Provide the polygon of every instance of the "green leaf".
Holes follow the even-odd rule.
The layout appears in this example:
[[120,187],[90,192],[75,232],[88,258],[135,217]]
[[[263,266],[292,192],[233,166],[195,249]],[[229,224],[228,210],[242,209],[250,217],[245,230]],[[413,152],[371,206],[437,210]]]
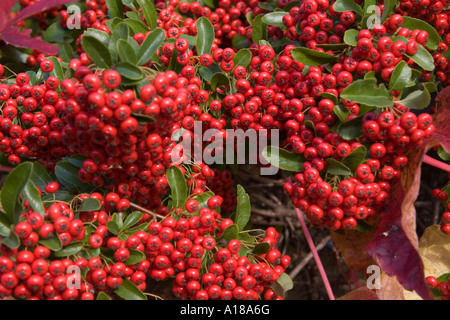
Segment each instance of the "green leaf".
[[281,148],[274,146],[268,146],[263,150],[262,155],[268,162],[274,166],[286,171],[298,172],[302,171],[302,167],[305,160],[304,156],[300,154],[293,153]]
[[83,246],[83,242],[81,241],[76,241],[78,242],[73,242],[69,244],[59,251],[55,253],[55,256],[58,257],[68,257],[76,254],[82,250]]
[[284,297],[285,293],[290,290],[294,287],[294,283],[290,277],[287,273],[282,273],[279,277],[277,281],[273,284],[272,288],[278,296]]
[[351,11],[361,16],[363,15],[363,11],[362,7],[352,0],[336,0],[336,1],[333,6],[333,8],[336,12],[340,12]]
[[353,172],[355,172],[356,168],[361,164],[363,163],[366,155],[367,150],[364,146],[360,146],[356,148],[349,154],[342,159],[341,162],[343,164],[347,167]]
[[238,50],[242,49],[247,48],[251,45],[250,44],[247,38],[248,37],[237,35],[232,38],[232,47]]
[[167,171],[166,176],[167,176],[167,180],[171,189],[171,196],[173,203],[173,208],[179,208],[184,206],[188,194],[188,190],[186,180],[182,172],[179,168],[175,166],[171,166]]
[[125,265],[133,265],[138,263],[146,259],[146,255],[141,251],[133,249],[129,249],[130,255],[130,257],[125,261]]
[[263,15],[262,19],[262,23],[263,22],[268,25],[273,25],[281,27],[284,27],[283,18],[284,16],[290,14],[287,12],[281,11],[277,11],[275,12],[271,12],[267,14]]
[[144,78],[144,74],[142,70],[140,68],[133,64],[129,62],[120,62],[116,65],[115,69],[121,76],[131,80],[139,80]]
[[150,123],[155,123],[156,121],[156,119],[152,116],[143,114],[139,114],[132,112],[132,116],[136,118],[137,119],[139,124],[145,124],[143,125]]
[[339,136],[347,140],[351,140],[361,136],[362,132],[362,116],[357,117],[345,122],[339,127],[338,132]]
[[346,44],[351,46],[356,47],[357,45],[357,38],[359,31],[355,29],[347,29],[349,30],[345,31],[344,37],[343,39]]
[[134,64],[137,64],[138,60],[135,52],[133,48],[129,42],[124,39],[119,39],[117,42],[117,50],[120,60]]
[[407,86],[408,86],[412,79],[412,71],[405,61],[404,62],[403,60],[398,63],[393,72],[388,86],[389,90],[401,90]]
[[144,33],[144,34],[148,31],[149,31],[148,27],[143,24],[142,21],[133,19],[134,18],[126,18],[128,19],[124,19],[124,21],[131,29],[134,33]]
[[225,240],[228,241],[235,239],[237,239],[239,232],[239,228],[236,224],[232,224],[225,229],[221,237],[220,238]]
[[414,91],[409,94],[404,98],[398,101],[396,102],[408,108],[415,109],[423,109],[427,107],[430,103],[431,99],[431,97],[427,89],[425,87],[424,90],[418,90]]
[[221,73],[215,73],[211,79],[210,83],[213,90],[214,90],[218,89],[216,88],[223,85],[229,86],[230,81],[228,77],[225,74]]
[[126,278],[124,278],[123,281],[122,285],[117,289],[113,292],[122,298],[126,300],[147,300],[147,298],[145,294],[143,294],[141,290],[132,282]]
[[98,67],[107,69],[111,68],[112,62],[111,55],[108,49],[104,44],[94,37],[85,35],[86,36],[82,37],[81,43],[84,50],[88,56]]
[[207,17],[201,17],[196,21],[197,35],[197,43],[196,45],[197,53],[200,57],[203,54],[212,52],[210,51],[214,41],[215,35],[214,27]]
[[9,236],[11,232],[10,227],[12,224],[12,222],[5,213],[0,211],[0,236],[4,237],[8,237]]
[[106,223],[106,224],[108,231],[109,231],[115,235],[118,235],[120,232],[120,230],[116,222],[115,222],[111,220]]
[[112,17],[117,17],[121,18],[123,16],[124,8],[123,4],[121,0],[105,0],[106,6],[107,4],[108,11]]
[[105,300],[112,300],[110,296],[104,292],[100,292],[97,296],[96,300],[100,300],[98,301]]
[[6,238],[2,239],[0,243],[1,243],[12,249],[18,248],[20,245],[20,240],[14,230],[14,226],[12,225],[11,225],[9,234]]
[[143,215],[143,213],[138,211],[133,211],[135,212],[130,213],[125,220],[122,227],[121,226],[121,231],[124,230],[126,230],[134,226],[135,224],[139,222]]
[[157,25],[157,14],[156,9],[152,2],[147,0],[137,0],[137,2],[143,13],[146,21],[151,30],[155,29]]
[[271,248],[269,243],[265,242],[260,242],[253,248],[252,253],[255,254],[263,254],[267,253],[270,249]]
[[84,36],[87,36],[95,38],[99,41],[107,47],[110,41],[111,35],[107,33],[104,31],[92,28],[90,28],[85,31]]
[[445,161],[449,161],[450,160],[450,156],[449,153],[448,153],[444,150],[442,146],[440,146],[437,152],[439,157],[443,160]]
[[360,232],[370,232],[374,231],[375,227],[362,220],[358,220],[357,223],[356,227],[353,229]]
[[393,0],[384,0],[384,5],[381,18],[381,24],[382,22],[383,24],[393,11],[393,10],[398,2],[399,1]]
[[157,50],[161,45],[164,41],[165,37],[165,32],[162,28],[157,28],[152,31],[146,38],[139,48],[138,57],[138,65],[143,65],[147,63],[157,51]]
[[71,156],[70,157],[66,159],[74,166],[81,169],[85,160],[88,159],[85,155],[80,154],[76,154]]
[[198,204],[198,209],[196,213],[193,214],[198,214],[199,210],[202,208],[208,207],[207,202],[213,195],[214,197],[214,193],[210,191],[208,191],[199,195],[194,196],[193,199],[197,201],[199,205]]
[[264,14],[260,14],[254,18],[253,22],[252,37],[252,41],[255,43],[259,43],[260,40],[267,40],[267,24],[265,24],[262,20],[264,16]]
[[294,59],[299,62],[303,63],[308,66],[320,66],[334,61],[339,58],[330,54],[303,47],[298,47],[291,50],[291,54]]
[[428,31],[429,41],[424,45],[428,48],[432,50],[436,50],[438,48],[439,44],[442,40],[439,34],[433,26],[432,26],[426,22],[420,19],[412,18],[407,16],[403,16],[403,23],[401,27],[403,28],[407,28],[411,30],[419,29],[420,30]]
[[237,66],[241,66],[247,69],[251,61],[252,57],[251,51],[248,49],[240,49],[235,55],[233,59],[234,65],[233,71]]
[[64,80],[64,73],[60,62],[56,57],[52,56],[44,58],[47,59],[53,62],[54,66],[53,70],[50,73],[51,76],[55,76],[59,80],[61,81]]
[[38,243],[50,249],[51,251],[56,252],[62,249],[62,244],[58,236],[54,236],[48,239],[42,239],[38,241]]
[[[435,67],[434,62],[434,60],[432,56],[422,45],[418,44],[418,50],[414,55],[410,55],[406,54],[404,55],[411,59],[419,66],[423,69],[427,71],[433,71]],[[400,36],[398,36],[393,39],[393,42],[398,41],[403,41],[404,43],[408,43],[408,39],[404,37]]]
[[43,40],[46,42],[57,43],[61,44],[65,42],[65,37],[69,35],[69,30],[63,27],[59,21],[57,21],[53,23],[49,25],[49,26],[45,31],[43,36]]
[[323,92],[320,94],[321,98],[325,99],[329,99],[330,100],[336,105],[338,103],[338,99],[334,94],[327,92]]
[[344,176],[351,175],[352,171],[345,165],[338,161],[332,158],[328,158],[327,161],[327,173],[331,175],[339,175]]
[[388,107],[394,105],[392,98],[389,92],[383,84],[377,85],[376,80],[372,79],[365,79],[363,80],[356,80],[343,90],[341,94],[341,98],[361,104],[378,107]]
[[213,64],[207,67],[200,67],[198,72],[202,79],[208,82],[211,82],[211,80],[216,73],[221,73],[222,70],[220,68],[216,63],[213,63]]
[[250,199],[249,195],[245,192],[244,188],[240,185],[238,185],[237,188],[237,200],[236,215],[235,222],[237,226],[239,231],[243,230],[244,228],[247,224],[250,219],[251,213],[251,206]]
[[62,160],[57,163],[55,167],[55,174],[59,181],[63,184],[69,189],[79,189],[86,192],[90,191],[94,188],[92,185],[81,181],[78,176],[78,172],[79,168],[76,167],[68,161]]
[[39,192],[34,184],[31,180],[28,180],[23,190],[23,193],[26,199],[29,203],[35,212],[40,214],[42,216],[46,215],[45,214],[45,209],[40,195]]
[[184,39],[188,40],[188,44],[194,46],[197,44],[197,37],[186,34],[180,34],[180,38],[184,38]]
[[97,211],[101,209],[101,204],[99,200],[94,198],[87,198],[83,200],[80,206],[77,211],[80,212],[93,211]]
[[9,173],[2,187],[0,197],[1,202],[3,209],[11,221],[16,224],[19,222],[19,217],[23,208],[21,203],[18,198],[25,187],[31,176],[33,165],[31,162],[23,162],[16,167],[13,171]]
[[50,176],[45,168],[42,164],[38,162],[34,162],[33,164],[33,168],[30,179],[34,184],[36,186],[42,190],[44,190],[45,186],[50,183],[54,181],[53,180]]

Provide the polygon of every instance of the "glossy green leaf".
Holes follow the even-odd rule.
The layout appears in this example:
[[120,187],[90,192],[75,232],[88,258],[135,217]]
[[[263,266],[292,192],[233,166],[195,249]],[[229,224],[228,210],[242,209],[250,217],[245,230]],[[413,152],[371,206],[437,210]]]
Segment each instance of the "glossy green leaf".
[[267,253],[270,249],[270,244],[266,242],[260,242],[253,248],[252,253],[255,254],[263,254]]
[[341,163],[347,167],[353,172],[355,172],[356,168],[361,164],[363,163],[366,155],[367,150],[364,146],[360,146],[356,148],[350,153],[341,160]]
[[175,166],[171,166],[167,171],[166,175],[171,191],[171,196],[173,203],[173,207],[178,208],[184,206],[188,194],[188,190],[186,180],[182,172],[179,168]]
[[305,160],[304,156],[300,154],[293,153],[281,148],[274,146],[268,146],[263,150],[262,155],[269,163],[276,167],[286,171],[298,172],[302,172],[302,167]]
[[5,213],[0,211],[0,236],[3,237],[7,237],[9,236],[11,232],[10,228],[12,224],[12,222]]
[[20,240],[16,233],[14,231],[14,226],[11,226],[10,229],[9,235],[1,240],[0,243],[12,249],[18,248],[20,245]]
[[338,129],[338,135],[347,140],[351,140],[361,136],[362,134],[362,116],[359,116],[343,123]]
[[212,89],[215,90],[219,87],[223,85],[229,86],[230,82],[229,78],[224,74],[222,73],[215,73],[212,77],[210,82],[211,86]]
[[357,42],[358,30],[354,29],[349,29],[344,33],[344,37],[343,39],[346,44],[354,47],[357,46]]
[[99,200],[94,198],[87,198],[83,200],[80,206],[77,210],[79,212],[93,211],[97,211],[101,209],[101,204]]
[[377,86],[376,80],[372,79],[365,79],[363,80],[357,80],[347,86],[341,94],[341,98],[354,102],[370,106],[381,107],[388,107],[394,105],[393,99],[390,94],[390,93],[382,83]]
[[404,62],[403,60],[398,63],[393,72],[389,83],[389,90],[401,90],[408,86],[412,79],[412,71],[405,61]]
[[239,232],[239,228],[236,224],[232,224],[225,229],[221,237],[221,239],[228,241],[232,240],[237,239]]
[[103,300],[112,300],[110,296],[104,292],[99,292],[99,294],[97,296],[96,300],[102,301]]
[[33,164],[33,168],[30,179],[34,184],[36,186],[42,190],[44,190],[45,186],[50,183],[54,181],[53,180],[50,176],[45,168],[42,164],[38,162],[34,162]]
[[139,222],[143,215],[143,213],[138,211],[134,211],[127,216],[121,228],[121,230],[126,230],[132,227],[137,223]]
[[121,76],[131,80],[139,80],[144,78],[144,74],[142,70],[140,68],[133,64],[129,62],[119,62],[115,67],[115,69]]
[[337,12],[342,12],[351,11],[361,16],[363,15],[363,10],[361,6],[357,4],[354,0],[336,0],[336,1],[333,6],[333,9]]
[[87,36],[92,37],[96,39],[106,46],[108,46],[108,45],[110,41],[111,35],[107,33],[104,31],[93,28],[90,28],[85,31],[84,36]]
[[82,250],[83,246],[83,242],[79,241],[75,242],[73,242],[64,247],[59,251],[55,253],[55,256],[58,257],[68,257],[74,255],[78,253]]
[[247,69],[251,61],[252,57],[251,51],[248,49],[240,49],[235,55],[233,59],[234,64],[234,68],[233,69],[237,67],[237,66],[241,66]]
[[207,67],[201,66],[203,67],[200,67],[198,72],[201,78],[206,81],[209,82],[211,82],[212,77],[213,79],[214,74],[219,73],[222,71],[219,66],[215,63],[213,63],[213,64]]
[[244,188],[240,185],[238,185],[237,188],[237,198],[236,215],[235,222],[239,230],[240,231],[244,229],[250,219],[251,213],[251,206],[250,199],[249,195],[245,192]]
[[66,159],[74,166],[81,169],[85,160],[89,158],[84,155],[80,154],[76,154],[71,156],[70,157]]
[[130,257],[125,261],[125,265],[133,265],[138,263],[146,259],[146,256],[144,252],[137,250],[133,249],[129,249],[130,255]]
[[201,17],[196,21],[197,35],[197,42],[196,46],[197,52],[199,56],[206,53],[210,53],[215,37],[215,33],[214,28],[212,24],[207,17]]
[[327,161],[327,174],[334,175],[339,175],[344,176],[351,175],[352,171],[345,165],[338,161],[332,158],[328,158]]
[[157,25],[157,12],[155,7],[151,1],[145,0],[137,0],[137,2],[143,13],[146,21],[151,30],[155,29]]
[[262,21],[263,22],[268,25],[273,25],[281,27],[284,27],[283,18],[284,16],[289,14],[288,12],[280,11],[275,11],[264,15],[263,14]]
[[384,5],[381,18],[381,24],[382,22],[383,24],[393,11],[393,10],[398,2],[399,1],[393,0],[384,0]]
[[54,66],[52,71],[50,73],[51,76],[55,76],[60,81],[64,80],[64,73],[62,68],[61,63],[56,57],[52,56],[48,57],[45,58],[53,62]]
[[121,0],[105,0],[105,4],[107,5],[108,11],[112,17],[117,17],[121,18],[123,16],[124,8],[123,4]]
[[450,156],[449,153],[448,153],[444,150],[442,146],[440,146],[437,152],[439,157],[443,160],[445,161],[449,161],[450,160]]
[[120,230],[116,222],[115,222],[111,220],[106,223],[106,224],[108,231],[109,231],[115,235],[118,235],[120,232]]
[[57,252],[62,249],[62,245],[61,241],[58,236],[54,236],[48,239],[42,239],[38,241],[38,243],[50,249],[51,251],[56,252]]
[[403,19],[403,23],[401,27],[403,28],[407,28],[411,30],[420,29],[418,30],[423,30],[428,32],[429,39],[427,43],[425,45],[426,47],[432,50],[436,50],[438,48],[439,44],[442,40],[439,34],[434,27],[429,24],[426,22],[420,19],[412,18],[404,15]]
[[147,299],[146,295],[142,293],[142,292],[134,283],[129,280],[125,278],[124,277],[122,285],[117,289],[113,292],[122,298],[126,300],[147,300]]
[[147,63],[157,51],[157,50],[161,45],[164,41],[165,37],[165,32],[162,28],[157,28],[152,31],[146,38],[141,45],[139,49],[138,56],[138,65],[143,65]]
[[33,168],[33,164],[30,162],[23,162],[16,167],[13,171],[9,173],[2,187],[0,197],[2,207],[11,222],[15,223],[15,224],[19,222],[19,217],[21,213],[23,207],[20,201],[20,195],[23,190],[28,182],[31,176]]
[[149,31],[148,27],[143,24],[142,21],[136,20],[131,18],[128,18],[124,19],[124,21],[131,29],[135,33],[144,33],[144,34],[148,31]]
[[291,54],[293,58],[297,61],[302,63],[308,66],[320,66],[337,60],[338,58],[337,56],[307,48],[303,47],[298,47],[300,48],[295,48],[291,50]]
[[129,42],[124,39],[119,39],[117,42],[117,50],[120,60],[134,64],[137,64],[138,60],[137,61],[137,56],[133,48]]
[[88,56],[98,67],[107,69],[111,68],[112,62],[112,58],[107,46],[106,46],[96,38],[86,35],[81,40],[82,47]]
[[405,97],[398,101],[396,102],[399,104],[403,105],[408,108],[413,109],[422,109],[426,108],[430,104],[431,98],[430,94],[426,88],[423,89],[425,90],[417,90],[412,92]]
[[35,212],[40,214],[42,216],[46,215],[45,214],[45,209],[40,195],[39,192],[34,184],[31,180],[28,180],[23,189],[23,193],[25,197],[25,198],[29,203]]
[[65,186],[69,189],[79,189],[82,191],[89,191],[93,189],[93,186],[87,183],[81,181],[78,176],[78,170],[80,170],[68,161],[62,160],[57,163],[55,167],[55,174],[59,181]]
[[255,43],[259,43],[260,40],[266,40],[267,38],[267,24],[265,24],[262,20],[264,16],[264,14],[260,14],[254,18],[253,22],[252,37],[252,41]]

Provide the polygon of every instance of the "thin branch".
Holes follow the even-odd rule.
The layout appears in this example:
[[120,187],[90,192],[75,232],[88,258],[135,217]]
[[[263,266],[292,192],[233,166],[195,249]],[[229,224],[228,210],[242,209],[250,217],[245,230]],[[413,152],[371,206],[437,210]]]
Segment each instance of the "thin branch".
[[165,216],[158,214],[150,210],[140,206],[134,203],[130,203],[130,206],[133,208],[138,210],[142,212],[154,216],[152,217],[156,217],[162,219],[166,218]]
[[[289,275],[293,280],[301,271],[313,258],[313,253],[311,252],[305,256],[299,264],[295,266],[295,267],[289,274]],[[316,248],[318,252],[319,251],[324,248],[330,239],[332,239],[328,236],[326,237],[320,241]]]

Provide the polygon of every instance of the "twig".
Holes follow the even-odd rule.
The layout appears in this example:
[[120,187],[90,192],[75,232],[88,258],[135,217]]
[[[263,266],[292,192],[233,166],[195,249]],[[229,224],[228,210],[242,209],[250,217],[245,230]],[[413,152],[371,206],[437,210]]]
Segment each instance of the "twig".
[[14,167],[0,166],[0,172],[10,172],[14,170]]
[[[293,279],[298,275],[305,266],[309,263],[311,259],[313,259],[313,252],[309,252],[303,259],[299,264],[295,266],[295,267],[289,274],[292,280]],[[328,236],[326,237],[320,241],[316,248],[317,248],[317,252],[324,248],[330,239],[332,239]]]
[[144,213],[146,213],[158,218],[163,219],[167,217],[158,214],[152,211],[138,205],[134,203],[130,203],[130,206]]

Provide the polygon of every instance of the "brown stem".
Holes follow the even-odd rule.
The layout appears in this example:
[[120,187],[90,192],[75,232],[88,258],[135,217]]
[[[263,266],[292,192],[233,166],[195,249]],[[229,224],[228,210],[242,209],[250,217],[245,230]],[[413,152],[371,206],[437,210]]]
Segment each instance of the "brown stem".
[[130,203],[130,205],[131,207],[140,211],[144,213],[146,213],[158,218],[163,219],[165,218],[165,216],[158,214],[152,211],[134,203]]

